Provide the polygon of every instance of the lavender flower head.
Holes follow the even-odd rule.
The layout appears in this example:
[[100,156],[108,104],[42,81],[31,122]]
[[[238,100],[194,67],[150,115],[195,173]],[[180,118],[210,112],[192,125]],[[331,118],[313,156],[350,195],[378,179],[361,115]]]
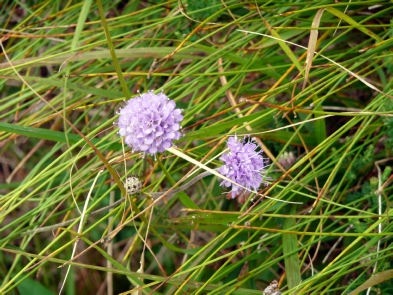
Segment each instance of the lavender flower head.
[[[219,172],[226,177],[248,189],[258,189],[263,180],[262,176],[265,165],[265,159],[261,156],[262,151],[255,151],[259,147],[255,144],[250,142],[239,142],[236,137],[230,137],[228,140],[229,153],[222,155],[219,159],[225,163],[219,170]],[[232,186],[231,193],[231,197],[234,198],[242,193],[244,189],[225,180],[219,185],[227,187]]]
[[158,152],[162,152],[166,149],[172,146],[172,141],[180,138],[181,134],[178,130],[181,128],[179,123],[183,120],[180,109],[176,109],[176,104],[163,93],[155,94],[150,91],[129,100],[124,108],[120,108],[118,124],[120,129],[119,134],[125,137],[125,143],[135,151],[141,151],[149,154],[154,155]]

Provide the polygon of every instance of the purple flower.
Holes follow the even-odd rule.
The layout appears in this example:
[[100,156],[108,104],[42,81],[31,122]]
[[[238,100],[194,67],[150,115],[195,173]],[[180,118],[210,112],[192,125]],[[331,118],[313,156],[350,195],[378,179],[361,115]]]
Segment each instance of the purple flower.
[[285,152],[278,158],[278,162],[286,169],[288,169],[293,166],[293,165],[295,161],[295,156],[293,152]]
[[120,129],[119,134],[125,137],[125,143],[135,151],[141,151],[149,154],[154,155],[158,152],[162,152],[166,149],[172,146],[172,141],[180,138],[181,134],[178,130],[181,128],[179,123],[183,120],[180,109],[176,109],[176,104],[163,93],[155,94],[150,91],[129,100],[124,108],[120,108],[118,124]]
[[[255,144],[250,142],[239,142],[236,137],[230,137],[228,140],[229,153],[222,155],[219,159],[225,163],[219,170],[219,172],[226,177],[248,189],[258,189],[263,180],[262,175],[264,172],[266,158],[265,160],[261,155],[262,151],[255,151],[259,147]],[[219,185],[227,187],[232,186],[231,193],[232,199],[244,192],[243,188],[228,181],[225,180]]]

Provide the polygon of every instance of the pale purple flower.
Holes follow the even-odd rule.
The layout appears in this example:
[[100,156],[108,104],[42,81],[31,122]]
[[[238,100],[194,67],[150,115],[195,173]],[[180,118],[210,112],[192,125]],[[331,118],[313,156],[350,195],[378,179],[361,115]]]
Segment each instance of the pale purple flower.
[[129,100],[124,108],[120,108],[118,124],[119,128],[119,134],[125,138],[125,143],[135,151],[140,151],[148,154],[155,155],[156,153],[161,152],[172,146],[172,142],[180,138],[181,134],[178,130],[181,128],[179,123],[183,120],[180,109],[176,109],[176,104],[163,93],[156,94],[150,91]]
[[[220,157],[220,160],[225,163],[219,170],[220,173],[240,185],[249,189],[257,190],[263,181],[263,177],[266,159],[262,158],[262,150],[258,151],[257,152],[258,146],[251,142],[239,142],[236,137],[230,137],[228,140],[229,153],[225,154]],[[244,192],[244,189],[237,185],[235,185],[228,181],[225,180],[219,185],[227,187],[232,186],[231,193],[232,199]]]
[[279,157],[278,162],[286,169],[290,169],[288,168],[292,167],[295,161],[295,156],[293,152],[285,152]]

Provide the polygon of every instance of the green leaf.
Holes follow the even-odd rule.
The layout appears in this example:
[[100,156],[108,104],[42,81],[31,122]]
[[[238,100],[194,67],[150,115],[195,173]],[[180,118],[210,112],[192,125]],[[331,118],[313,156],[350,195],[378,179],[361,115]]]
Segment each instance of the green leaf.
[[[194,131],[189,133],[184,137],[178,140],[178,142],[193,140],[198,139],[203,139],[211,137],[216,136],[222,133],[227,132],[232,129],[234,125],[239,125],[245,122],[249,122],[254,120],[258,120],[257,122],[259,126],[262,126],[270,120],[263,112],[259,112],[251,115],[229,121],[230,122],[221,123],[206,127],[200,130]],[[289,131],[278,130],[273,132],[261,133],[261,138],[273,140],[279,142],[285,143],[290,140],[294,133]],[[311,135],[301,134],[302,138],[305,142],[308,147],[315,147],[317,144],[317,140],[315,136]],[[292,139],[291,144],[297,146],[304,146],[298,135],[297,135]],[[251,124],[255,125],[256,121]]]
[[353,26],[358,29],[362,32],[374,39],[378,42],[382,42],[384,40],[368,29],[357,22],[352,18],[346,14],[345,14],[338,10],[332,7],[327,7],[326,10],[337,17],[342,19]]
[[[298,244],[297,235],[293,234],[283,234],[282,241],[283,239],[283,250],[285,267],[288,284],[288,288],[290,289],[294,288],[299,285],[301,281],[300,266],[300,261],[298,255],[297,248],[298,250]],[[292,228],[296,226],[296,222],[295,218],[288,218],[284,220],[284,229],[288,229]],[[296,214],[295,206],[292,206],[290,214]]]
[[[216,124],[208,127],[203,128],[203,129],[191,132],[178,141],[187,141],[197,139],[205,138],[217,135],[225,131],[229,130],[235,125],[239,125],[243,123],[252,121],[261,117],[261,121],[259,121],[261,124],[269,122],[270,118],[265,115],[266,111],[262,111],[264,112],[260,112],[240,118],[231,120],[227,122],[223,123]],[[262,119],[263,115],[265,117]]]
[[[277,142],[286,143],[291,140],[290,144],[293,146],[298,146],[303,147],[303,144],[300,138],[297,134],[292,138],[295,132],[280,130],[272,132],[262,134],[261,138],[273,140]],[[317,146],[317,139],[315,136],[306,134],[301,134],[302,140],[306,143],[307,147],[313,147]]]
[[[111,98],[115,99],[124,97],[123,93],[118,91],[112,90],[108,90],[92,87],[85,86],[84,84],[71,82],[68,81],[67,88],[77,91],[88,94],[92,94],[101,97]],[[24,76],[23,79],[30,83],[36,83],[41,85],[50,86],[55,86],[60,88],[64,86],[64,81],[47,78],[34,77],[30,76]],[[15,80],[20,81],[19,76],[5,76],[6,79]]]
[[20,295],[30,295],[34,294],[47,295],[54,295],[54,293],[48,289],[38,282],[28,277],[23,279],[18,282],[17,289]]
[[391,279],[393,278],[393,270],[389,270],[381,272],[380,272],[373,275],[365,282],[354,290],[351,292],[347,294],[349,295],[355,295],[360,293],[360,292],[372,287],[376,285]]
[[[61,132],[47,129],[24,126],[19,125],[0,122],[0,131],[7,132],[14,134],[18,134],[23,136],[30,137],[58,142],[62,142],[67,143],[65,133]],[[100,145],[108,145],[105,149],[116,150],[121,150],[122,148],[121,143],[115,143],[106,141],[102,141],[102,140],[98,138],[94,138],[90,141],[96,145],[100,142]],[[67,134],[68,139],[70,144],[77,144],[82,147],[85,143],[79,141],[82,139],[79,135],[71,134]]]
[[[39,58],[28,58],[12,61],[14,66],[19,69],[34,66],[60,65],[64,63],[64,61],[86,61],[111,58],[110,50],[105,49],[98,51],[81,52],[76,55],[73,53],[68,53],[58,54],[54,56],[47,56]],[[118,58],[136,59],[137,58],[161,58],[173,52],[176,47],[168,47],[164,46],[159,48],[142,48],[116,49],[115,51]],[[199,51],[194,48],[184,49],[172,57],[175,59],[201,59],[200,55],[204,53],[204,51]],[[9,62],[0,63],[0,69],[9,69],[10,67]],[[237,58],[240,62],[240,57]],[[231,56],[234,57],[233,53]]]
[[193,214],[176,218],[169,219],[169,222],[182,224],[183,223],[191,223],[212,224],[227,224],[232,222],[238,220],[239,215],[237,214],[224,214],[200,213],[198,214]]

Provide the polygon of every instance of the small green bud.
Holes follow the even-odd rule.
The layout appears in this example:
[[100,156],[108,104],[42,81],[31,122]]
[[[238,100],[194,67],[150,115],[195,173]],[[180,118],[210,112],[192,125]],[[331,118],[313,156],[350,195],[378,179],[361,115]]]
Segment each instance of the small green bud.
[[371,190],[374,191],[378,190],[378,179],[376,177],[372,177],[370,180],[370,182]]
[[392,167],[389,166],[385,167],[385,168],[382,175],[382,182],[384,182],[389,178],[392,173]]

